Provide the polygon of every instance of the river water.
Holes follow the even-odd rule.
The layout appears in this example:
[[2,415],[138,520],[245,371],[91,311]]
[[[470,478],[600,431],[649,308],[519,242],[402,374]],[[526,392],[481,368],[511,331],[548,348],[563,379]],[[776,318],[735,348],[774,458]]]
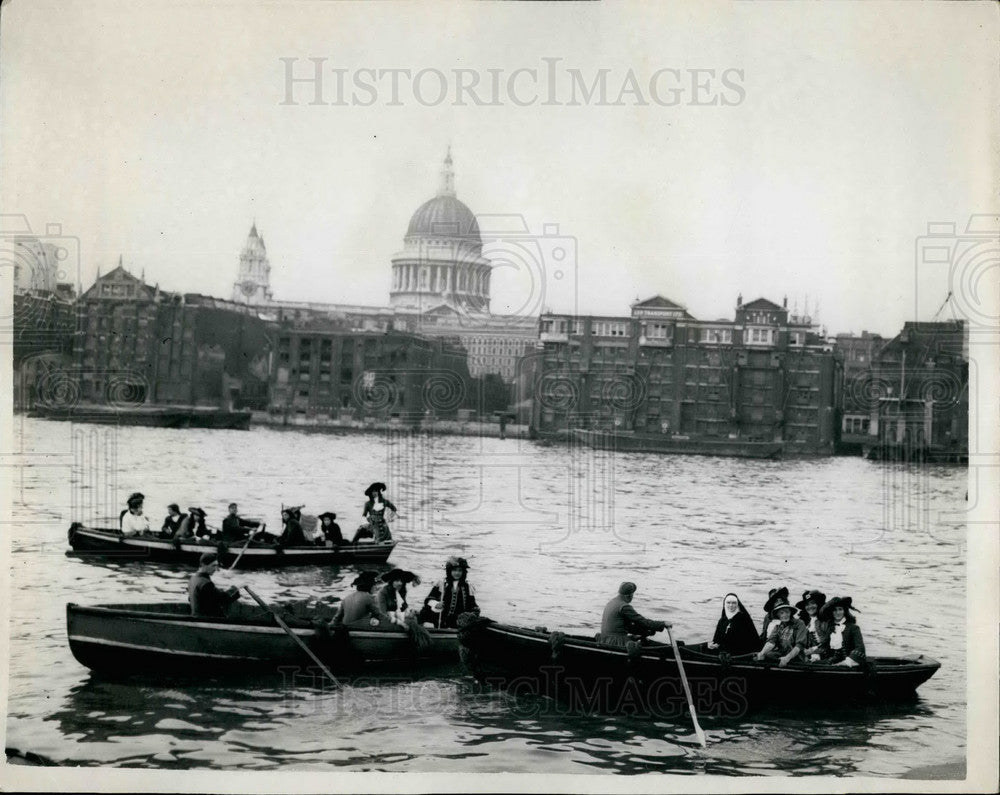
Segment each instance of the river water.
[[[89,426],[16,417],[10,661],[7,744],[63,763],[141,768],[425,772],[816,774],[896,777],[916,767],[958,761],[965,756],[965,469],[888,466],[851,458],[763,461],[601,452],[509,439],[363,434],[337,436],[288,430],[211,431]],[[815,710],[771,709],[735,719],[704,719],[710,747],[699,749],[686,720],[569,715],[546,700],[480,689],[456,667],[380,681],[355,676],[341,691],[270,677],[203,680],[108,680],[93,676],[73,659],[66,640],[65,604],[183,600],[190,571],[182,567],[87,560],[65,555],[69,521],[115,515],[128,492],[141,490],[155,522],[170,502],[201,506],[218,525],[230,500],[276,527],[281,504],[304,504],[307,513],[335,510],[346,534],[359,522],[365,486],[382,479],[400,514],[392,529],[399,543],[390,563],[420,573],[425,584],[412,589],[411,603],[422,599],[449,554],[465,555],[484,615],[508,623],[594,633],[602,608],[624,578],[639,584],[634,604],[643,614],[671,619],[676,637],[692,642],[710,638],[726,591],[736,591],[759,624],[768,587],[787,584],[794,597],[809,587],[854,598],[869,654],[921,653],[942,661],[941,669],[907,705]],[[217,576],[222,584],[250,585],[269,602],[347,593],[355,568],[296,568]]]

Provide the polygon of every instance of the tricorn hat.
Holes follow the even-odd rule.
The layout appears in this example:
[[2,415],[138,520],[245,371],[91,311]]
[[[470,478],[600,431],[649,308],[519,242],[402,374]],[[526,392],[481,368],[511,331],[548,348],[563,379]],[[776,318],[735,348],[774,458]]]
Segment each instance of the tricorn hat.
[[849,596],[845,597],[834,597],[824,604],[821,610],[821,615],[825,618],[831,617],[833,609],[837,607],[843,607],[845,611],[858,610],[852,604],[852,597]]
[[792,607],[786,598],[776,594],[773,599],[773,603],[768,613],[769,618],[775,619],[778,610],[784,609],[788,609],[793,613]]
[[803,592],[802,600],[796,603],[795,607],[801,610],[804,610],[807,603],[811,601],[816,603],[817,608],[822,608],[826,600],[825,594],[818,590],[808,590]]
[[377,580],[377,573],[370,571],[363,571],[353,580],[352,585],[362,591],[370,591]]
[[317,518],[322,521],[324,518],[328,518],[332,521],[336,519],[336,514],[331,512],[326,512],[319,514]]
[[199,507],[189,507],[188,509],[189,513],[198,515],[202,518],[206,517],[206,512]]
[[372,497],[372,493],[376,491],[385,491],[387,487],[385,483],[379,482],[373,482],[363,493],[370,498]]
[[419,584],[420,582],[419,577],[415,574],[411,572],[397,568],[393,569],[381,575],[380,579],[384,582],[388,583],[394,580],[401,580],[405,585],[410,583]]
[[764,610],[769,613],[773,609],[775,601],[782,598],[787,603],[789,595],[789,591],[787,587],[781,587],[779,588],[769,590],[769,596],[763,607]]

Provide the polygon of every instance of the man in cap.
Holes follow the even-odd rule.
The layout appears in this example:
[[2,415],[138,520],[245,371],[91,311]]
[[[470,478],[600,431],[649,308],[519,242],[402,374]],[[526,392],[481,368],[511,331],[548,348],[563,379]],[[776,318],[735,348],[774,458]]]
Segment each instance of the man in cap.
[[619,587],[617,595],[607,603],[603,611],[601,631],[599,641],[604,644],[624,647],[632,634],[647,636],[671,627],[672,625],[663,621],[648,619],[640,615],[631,604],[637,586],[631,582],[623,582]]
[[330,623],[335,627],[363,622],[372,626],[377,626],[384,620],[388,626],[389,616],[380,610],[371,591],[377,580],[378,576],[375,572],[363,571],[355,579],[352,584],[356,590],[345,597],[341,602],[336,613]]
[[201,616],[224,616],[228,606],[239,598],[239,593],[235,586],[231,586],[224,591],[220,591],[211,580],[211,576],[219,569],[218,554],[207,552],[200,556],[200,566],[198,570],[190,579],[188,589],[188,594],[192,615]]

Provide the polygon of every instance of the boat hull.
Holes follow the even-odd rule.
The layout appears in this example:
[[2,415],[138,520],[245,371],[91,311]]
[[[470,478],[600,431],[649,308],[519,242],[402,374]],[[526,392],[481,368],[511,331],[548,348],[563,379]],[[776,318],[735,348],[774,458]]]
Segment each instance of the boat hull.
[[221,566],[228,567],[239,557],[238,568],[263,568],[310,565],[376,564],[386,562],[395,546],[394,542],[380,544],[366,543],[336,547],[313,546],[301,547],[287,547],[280,551],[271,545],[252,543],[241,556],[242,544],[220,548],[218,542],[189,540],[175,545],[172,540],[148,536],[124,536],[112,530],[101,528],[88,528],[74,525],[69,530],[69,541],[74,553],[80,556],[96,556],[121,560],[175,563],[197,565],[201,555],[207,552],[218,552]]
[[767,442],[732,439],[676,439],[666,436],[654,434],[640,434],[577,430],[573,431],[574,438],[592,447],[600,449],[611,449],[624,452],[638,452],[768,459],[779,458],[782,454],[784,446],[782,442]]
[[[609,647],[588,639],[480,621],[479,626],[461,631],[462,659],[480,681],[553,696],[572,707],[595,712],[632,712],[662,717],[680,717],[688,711],[676,659],[670,646],[647,642],[632,649]],[[872,665],[858,669],[818,664],[799,664],[781,668],[773,664],[739,660],[724,664],[701,645],[694,647],[681,646],[682,659],[699,713],[724,717],[738,717],[753,707],[770,703],[845,702],[912,698],[917,687],[933,675],[941,664],[927,658],[870,658]]]
[[190,407],[146,406],[118,407],[95,404],[91,405],[80,404],[69,407],[56,407],[36,406],[30,412],[30,416],[53,420],[89,423],[172,428],[195,428],[248,430],[252,415],[250,411],[229,411],[221,409]]
[[[191,674],[212,675],[225,672],[248,671],[281,673],[283,668],[315,668],[315,664],[270,615],[251,605],[237,604],[225,618],[191,616],[187,604],[114,605],[84,606],[67,604],[67,634],[72,654],[83,666],[104,674]],[[332,669],[348,671],[370,663],[401,664],[458,661],[458,644],[455,630],[428,630],[431,642],[419,652],[405,631],[397,627],[350,628],[344,638],[315,624],[286,615],[282,617],[307,647]]]

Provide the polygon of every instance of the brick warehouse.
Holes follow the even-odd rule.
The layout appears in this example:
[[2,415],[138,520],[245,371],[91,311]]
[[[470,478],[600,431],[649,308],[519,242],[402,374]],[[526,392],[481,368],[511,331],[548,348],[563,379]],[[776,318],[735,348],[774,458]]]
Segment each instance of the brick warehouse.
[[700,321],[691,316],[684,307],[660,296],[633,305],[630,317],[581,317],[547,314],[540,317],[540,349],[529,366],[535,399],[531,421],[539,434],[557,434],[577,427],[689,439],[735,439],[781,441],[787,453],[832,454],[836,435],[842,374],[831,347],[816,333],[809,318],[790,316],[786,307],[761,299],[745,304],[738,298],[734,320]]

